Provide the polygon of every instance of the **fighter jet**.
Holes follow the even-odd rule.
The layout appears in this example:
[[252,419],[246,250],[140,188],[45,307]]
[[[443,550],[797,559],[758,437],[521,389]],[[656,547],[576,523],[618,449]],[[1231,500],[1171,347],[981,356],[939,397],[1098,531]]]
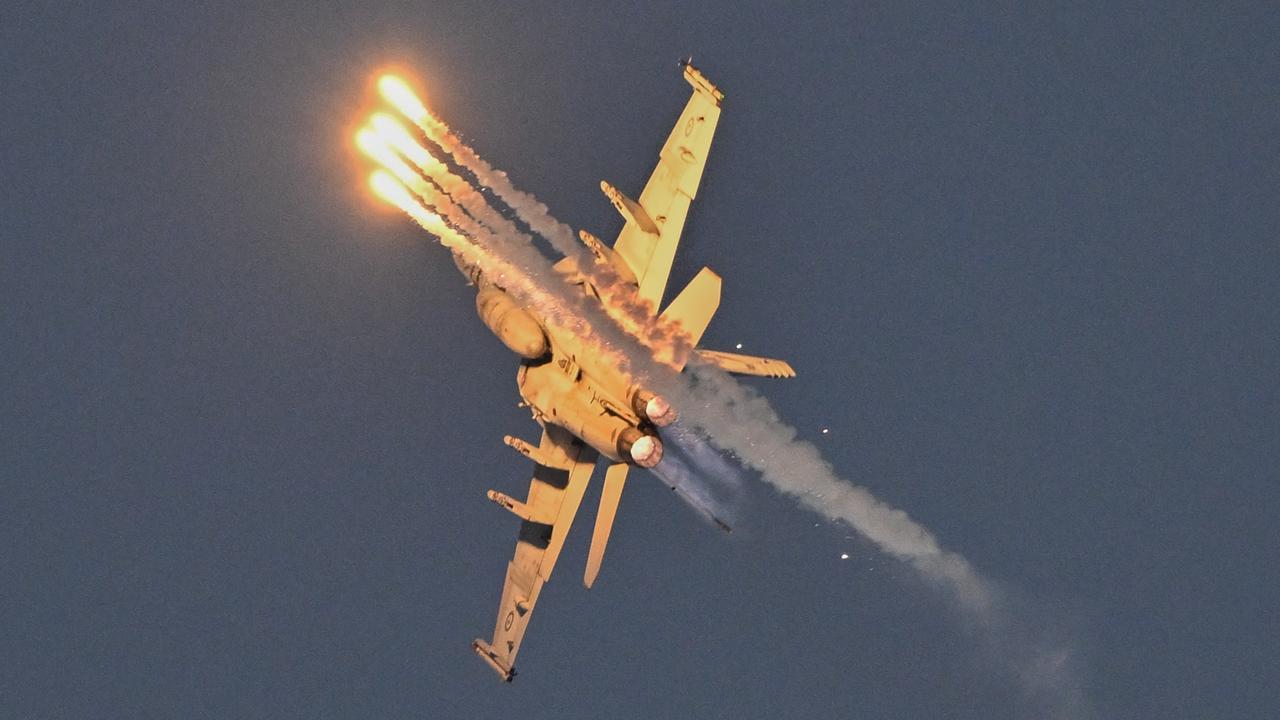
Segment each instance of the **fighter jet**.
[[[584,347],[579,337],[540,317],[537,309],[523,304],[479,269],[454,256],[460,270],[477,289],[476,309],[483,323],[521,360],[517,378],[520,395],[544,431],[537,445],[508,435],[504,442],[535,463],[526,499],[520,500],[492,489],[487,496],[521,520],[514,555],[508,565],[492,641],[474,640],[473,650],[508,683],[515,676],[514,663],[543,585],[549,580],[599,457],[608,461],[583,582],[589,589],[597,578],[629,468],[656,466],[663,458],[662,429],[674,421],[677,413],[663,397],[633,383],[623,371]],[[602,190],[624,218],[624,225],[612,248],[585,232],[580,236],[597,261],[606,264],[623,282],[626,291],[655,310],[660,307],[681,233],[701,179],[721,110],[723,94],[687,61],[682,63],[683,77],[693,87],[693,93],[662,148],[657,165],[637,201],[602,181]],[[662,320],[680,325],[693,346],[700,339],[720,303],[721,279],[704,267],[661,313]],[[738,374],[794,378],[794,369],[781,360],[695,348],[699,360]],[[577,273],[578,285],[592,302],[617,302],[598,292],[583,273]],[[569,259],[556,266],[567,275],[575,275]],[[690,357],[675,361],[681,369]]]

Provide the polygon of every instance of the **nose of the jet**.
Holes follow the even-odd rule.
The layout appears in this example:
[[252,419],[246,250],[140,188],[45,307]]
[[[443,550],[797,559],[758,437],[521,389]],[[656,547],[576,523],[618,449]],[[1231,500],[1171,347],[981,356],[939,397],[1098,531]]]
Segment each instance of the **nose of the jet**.
[[652,468],[660,462],[663,456],[663,449],[661,441],[657,437],[650,435],[646,435],[636,440],[629,452],[634,462],[641,467]]

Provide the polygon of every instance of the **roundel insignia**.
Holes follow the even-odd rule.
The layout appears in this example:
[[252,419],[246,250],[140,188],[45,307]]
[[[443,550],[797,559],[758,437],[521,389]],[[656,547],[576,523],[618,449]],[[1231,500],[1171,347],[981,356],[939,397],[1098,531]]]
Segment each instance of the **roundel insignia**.
[[694,129],[696,118],[691,117],[686,124],[684,131],[684,135],[687,137],[691,135]]
[[509,611],[506,615],[504,621],[504,630],[510,630],[513,624],[514,620],[514,611]]

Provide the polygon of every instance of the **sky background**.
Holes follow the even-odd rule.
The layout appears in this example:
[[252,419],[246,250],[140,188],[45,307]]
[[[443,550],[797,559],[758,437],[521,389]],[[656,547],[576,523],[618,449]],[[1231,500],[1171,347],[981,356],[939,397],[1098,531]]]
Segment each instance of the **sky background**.
[[22,718],[710,717],[1031,718],[1038,710],[943,597],[851,534],[753,482],[732,536],[711,528],[648,474],[633,475],[596,588],[580,587],[595,488],[532,620],[513,685],[504,687],[468,644],[489,635],[517,526],[483,491],[525,492],[529,464],[500,443],[504,433],[537,439],[537,428],[516,405],[515,361],[475,318],[473,296],[441,247],[368,196],[349,135],[372,102],[371,77],[388,63],[414,69],[435,111],[564,222],[612,239],[622,222],[597,188],[601,178],[637,195],[689,91],[675,63],[687,54],[728,97],[672,279],[675,286],[708,264],[725,278],[724,304],[703,343],[790,359],[795,381],[749,381],[849,479],[909,513],[1004,590],[1036,637],[1070,648],[1094,718],[1274,718],[1280,703],[1280,532],[1280,249],[1280,18],[1268,4],[1191,5],[850,3],[796,10],[785,4],[702,4],[312,3],[284,6],[64,2],[0,10],[0,388],[0,716]]

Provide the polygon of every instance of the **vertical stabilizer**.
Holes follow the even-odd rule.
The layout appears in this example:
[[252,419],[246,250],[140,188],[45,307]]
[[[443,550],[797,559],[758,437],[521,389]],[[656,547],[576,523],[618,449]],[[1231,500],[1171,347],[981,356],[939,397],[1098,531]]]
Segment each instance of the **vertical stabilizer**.
[[617,463],[609,466],[606,472],[600,503],[584,576],[584,584],[588,589],[592,586],[600,570],[629,468],[626,463]]
[[722,282],[720,277],[705,266],[679,294],[663,312],[661,316],[663,320],[679,324],[690,338],[693,345],[697,344],[706,330],[720,303]]

